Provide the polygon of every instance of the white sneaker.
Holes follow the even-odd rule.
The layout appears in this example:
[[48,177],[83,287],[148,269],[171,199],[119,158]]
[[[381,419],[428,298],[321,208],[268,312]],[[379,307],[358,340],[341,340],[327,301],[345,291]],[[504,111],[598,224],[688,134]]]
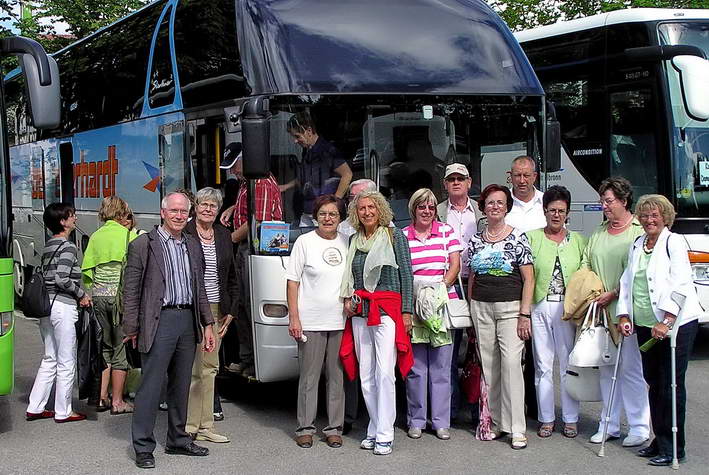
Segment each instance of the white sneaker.
[[392,453],[392,442],[376,442],[374,447],[373,452],[376,455],[388,455]]
[[649,439],[641,436],[632,435],[628,435],[622,442],[622,446],[625,447],[634,447],[642,445]]
[[[592,436],[591,435],[590,442],[595,444],[599,444],[603,442],[603,431],[599,431]],[[620,438],[616,435],[606,434],[606,441],[610,440],[614,440]]]
[[376,444],[374,438],[366,438],[361,441],[360,448],[364,450],[372,450],[374,449]]

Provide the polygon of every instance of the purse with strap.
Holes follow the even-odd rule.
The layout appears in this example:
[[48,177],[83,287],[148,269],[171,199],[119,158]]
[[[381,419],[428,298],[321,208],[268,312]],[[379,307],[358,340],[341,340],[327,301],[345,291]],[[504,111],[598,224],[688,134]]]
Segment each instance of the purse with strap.
[[[446,325],[449,330],[453,330],[469,328],[473,326],[473,322],[468,302],[464,299],[457,298],[455,299],[449,299],[445,306],[445,319]],[[464,292],[460,270],[458,273],[457,280],[460,287],[461,293],[464,297]],[[447,268],[450,268],[449,254],[446,253]],[[447,244],[446,246],[446,252],[448,249]]]
[[608,312],[604,309],[599,309],[597,302],[593,301],[589,306],[579,335],[572,351],[569,356],[569,365],[584,368],[590,367],[614,365],[616,360],[618,351],[608,328]]
[[[45,272],[45,268],[44,259],[42,258],[40,266],[36,267],[32,275],[24,289],[22,297],[22,307],[25,317],[37,319],[51,316],[51,310],[59,292],[55,293],[54,298],[50,300],[44,276]],[[48,262],[51,263],[58,252],[66,243],[66,241],[60,244],[51,255]]]

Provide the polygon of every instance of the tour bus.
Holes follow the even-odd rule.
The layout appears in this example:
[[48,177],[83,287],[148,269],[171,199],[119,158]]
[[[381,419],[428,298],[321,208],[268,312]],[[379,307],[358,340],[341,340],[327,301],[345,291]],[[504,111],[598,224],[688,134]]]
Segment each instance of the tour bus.
[[[0,90],[0,396],[12,393],[14,382],[14,308],[12,238],[12,211],[10,183],[10,168],[5,110],[4,90]],[[58,73],[57,64],[36,41],[20,37],[10,37],[0,40],[0,57],[12,54],[18,57],[21,67],[15,74],[25,82],[28,100],[27,119],[37,129],[47,128],[52,129],[57,127],[60,119]],[[4,80],[0,70],[0,86]]]
[[[670,199],[678,211],[673,230],[684,235],[691,250],[689,256],[702,305],[709,311],[709,119],[709,10],[630,9],[616,11],[520,32],[516,35],[544,88],[547,100],[553,103],[561,129],[562,161],[558,172],[547,174],[547,183],[562,182],[572,190],[575,211],[572,215],[589,234],[600,220],[600,207],[596,190],[602,179],[612,175],[624,176],[632,183],[636,198],[645,193],[661,193]],[[700,321],[709,322],[709,312],[705,311]]]
[[[52,131],[39,131],[25,123],[23,90],[14,78],[6,84],[12,118],[10,140],[16,290],[18,294],[46,239],[40,216],[46,204],[62,200],[74,203],[79,219],[76,239],[80,249],[98,225],[96,211],[102,198],[115,194],[127,200],[142,230],[159,223],[160,198],[174,189],[225,185],[230,176],[219,168],[225,147],[234,141],[243,145],[244,174],[251,182],[271,171],[280,185],[293,181],[304,154],[286,129],[295,113],[307,111],[314,120],[318,134],[333,144],[347,161],[355,179],[371,178],[394,204],[396,224],[407,223],[406,202],[416,188],[428,185],[443,199],[444,166],[454,161],[468,165],[476,190],[492,181],[505,183],[512,158],[522,154],[533,156],[543,170],[546,166],[545,150],[553,150],[554,122],[547,123],[543,90],[522,50],[504,23],[482,0],[343,0],[336,2],[321,0],[160,0],[56,53],[61,75],[62,126]],[[297,348],[289,333],[284,274],[288,259],[287,253],[266,254],[257,247],[259,226],[250,225],[248,271],[257,381],[268,382],[298,377]],[[303,193],[293,187],[281,194],[289,244],[313,227],[302,227]]]

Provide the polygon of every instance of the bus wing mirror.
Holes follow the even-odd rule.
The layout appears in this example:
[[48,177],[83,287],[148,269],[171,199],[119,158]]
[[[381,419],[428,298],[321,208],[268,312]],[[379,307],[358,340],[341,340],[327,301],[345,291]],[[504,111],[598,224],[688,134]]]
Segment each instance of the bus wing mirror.
[[709,60],[695,56],[682,55],[672,58],[671,62],[674,69],[679,73],[680,81],[680,87],[685,110],[688,116],[694,120],[705,121],[709,119],[709,89],[707,86],[707,79],[709,76]]
[[545,166],[545,172],[555,172],[561,170],[561,133],[559,120],[553,119],[548,119],[546,122],[544,146]]
[[257,179],[266,177],[270,171],[270,116],[268,99],[263,97],[254,97],[245,104],[241,119],[243,155],[243,176],[248,179]]
[[61,118],[59,78],[59,71],[58,66],[54,58],[47,56],[51,81],[46,85],[42,85],[42,80],[36,59],[30,54],[23,54],[19,56],[22,69],[25,75],[31,115],[34,127],[38,129],[54,129],[59,127]]

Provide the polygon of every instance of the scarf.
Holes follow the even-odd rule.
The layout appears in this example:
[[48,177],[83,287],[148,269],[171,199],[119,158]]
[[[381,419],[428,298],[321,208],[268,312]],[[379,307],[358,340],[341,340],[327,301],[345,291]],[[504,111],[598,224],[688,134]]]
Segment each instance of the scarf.
[[373,235],[369,239],[365,239],[364,230],[360,229],[351,239],[347,255],[346,270],[343,276],[341,287],[340,296],[344,298],[350,298],[354,291],[354,276],[352,266],[355,254],[358,250],[367,254],[365,261],[363,272],[363,276],[364,288],[370,292],[374,292],[378,284],[383,266],[387,265],[398,269],[392,243],[390,241],[388,228],[380,225]]

